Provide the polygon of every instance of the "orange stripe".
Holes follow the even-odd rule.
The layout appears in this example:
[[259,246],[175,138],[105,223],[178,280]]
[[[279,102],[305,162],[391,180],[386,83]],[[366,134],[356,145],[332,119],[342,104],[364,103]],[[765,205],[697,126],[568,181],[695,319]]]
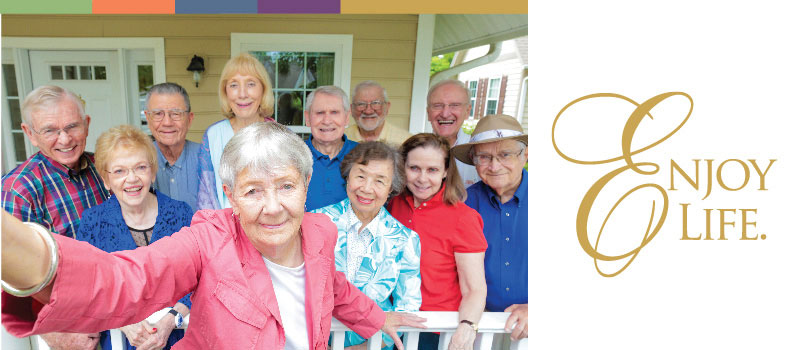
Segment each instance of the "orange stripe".
[[175,14],[175,0],[138,0],[134,1],[128,0],[92,0],[92,14]]

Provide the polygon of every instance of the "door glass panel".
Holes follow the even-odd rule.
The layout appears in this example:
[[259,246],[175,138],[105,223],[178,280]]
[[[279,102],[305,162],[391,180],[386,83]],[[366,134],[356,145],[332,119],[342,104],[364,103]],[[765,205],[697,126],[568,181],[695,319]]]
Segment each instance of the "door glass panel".
[[25,161],[27,158],[26,153],[24,133],[12,132],[13,137],[15,154],[16,161],[19,163]]
[[3,64],[3,75],[5,79],[6,92],[7,96],[18,96],[17,84],[16,80],[16,76],[13,64]]
[[68,80],[76,80],[77,78],[77,71],[76,66],[64,66],[64,71],[65,79]]
[[106,80],[106,67],[104,66],[94,66],[94,72],[95,80]]
[[18,99],[9,99],[8,101],[10,118],[13,131],[14,130],[21,130],[21,113],[19,101]]
[[54,80],[61,80],[63,79],[63,75],[62,66],[58,65],[60,66],[50,66],[51,74],[51,79]]
[[92,66],[80,66],[79,69],[80,76],[80,80],[92,80],[91,67]]
[[138,86],[138,90],[139,114],[142,125],[144,126],[148,125],[144,111],[146,110],[145,99],[147,92],[154,84],[153,65],[137,65]]

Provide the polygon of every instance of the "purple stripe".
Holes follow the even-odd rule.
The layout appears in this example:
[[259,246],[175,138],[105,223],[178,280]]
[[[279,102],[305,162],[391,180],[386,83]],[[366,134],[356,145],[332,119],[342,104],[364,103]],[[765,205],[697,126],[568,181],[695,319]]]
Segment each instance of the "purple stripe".
[[331,14],[340,14],[341,3],[340,0],[258,0],[258,13],[295,13],[318,14],[326,13]]

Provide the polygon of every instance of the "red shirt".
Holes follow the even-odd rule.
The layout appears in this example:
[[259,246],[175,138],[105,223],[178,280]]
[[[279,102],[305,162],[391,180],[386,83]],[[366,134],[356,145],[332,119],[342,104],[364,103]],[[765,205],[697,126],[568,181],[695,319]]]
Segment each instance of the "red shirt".
[[475,253],[486,252],[487,242],[483,234],[483,222],[479,214],[473,209],[460,202],[455,205],[448,205],[443,201],[444,185],[441,190],[430,200],[421,204],[419,208],[414,208],[414,196],[407,192],[392,199],[388,207],[392,216],[419,235],[421,248],[420,264],[422,304],[419,310],[426,311],[457,311],[461,301],[461,295],[455,258],[455,253]]

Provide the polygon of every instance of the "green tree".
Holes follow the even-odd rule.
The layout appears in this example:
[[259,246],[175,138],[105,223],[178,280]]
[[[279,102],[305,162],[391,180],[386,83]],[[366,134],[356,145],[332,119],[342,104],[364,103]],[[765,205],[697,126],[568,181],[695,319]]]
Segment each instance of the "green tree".
[[446,54],[440,55],[432,57],[431,61],[430,74],[432,77],[436,73],[445,70],[449,68],[454,55],[454,53],[448,53]]

